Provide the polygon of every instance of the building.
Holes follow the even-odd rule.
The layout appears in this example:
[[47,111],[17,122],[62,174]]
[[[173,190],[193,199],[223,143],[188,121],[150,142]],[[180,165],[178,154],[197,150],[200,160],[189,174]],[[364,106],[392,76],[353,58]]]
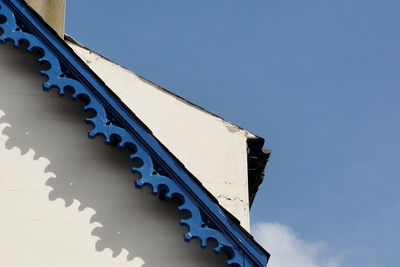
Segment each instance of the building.
[[[261,181],[269,153],[262,150],[264,140],[192,104],[113,63],[81,45],[63,33],[64,1],[38,0],[0,0],[0,40],[5,43],[0,48],[0,266],[222,266],[265,266],[270,255],[253,240],[249,232],[249,208]],[[157,201],[144,191],[149,191],[161,199],[171,201]],[[85,136],[88,130],[90,138],[96,138],[94,142]],[[47,93],[39,90],[41,83]],[[178,227],[178,220],[185,227]],[[190,245],[181,241],[183,237]],[[213,249],[220,254],[214,256]],[[82,121],[89,123],[86,128]]]

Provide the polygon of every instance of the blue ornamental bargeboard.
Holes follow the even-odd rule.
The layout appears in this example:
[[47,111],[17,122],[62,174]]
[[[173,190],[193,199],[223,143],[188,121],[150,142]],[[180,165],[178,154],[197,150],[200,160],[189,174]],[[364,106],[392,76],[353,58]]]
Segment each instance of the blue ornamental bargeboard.
[[85,102],[84,111],[94,111],[94,116],[85,120],[94,127],[88,134],[91,139],[101,135],[105,137],[106,143],[120,146],[129,149],[133,165],[132,171],[137,178],[135,185],[138,189],[150,185],[153,195],[159,195],[161,199],[174,199],[178,201],[178,210],[188,212],[190,217],[179,222],[188,227],[188,232],[184,234],[184,240],[189,242],[193,239],[200,239],[202,249],[207,246],[208,241],[213,240],[217,244],[213,250],[217,253],[223,252],[228,255],[227,266],[256,267],[266,266],[269,256],[237,222],[223,209],[219,205],[173,155],[150,133],[142,122],[126,108],[98,77],[86,66],[51,28],[21,0],[0,0],[0,42],[12,41],[15,47],[25,44],[27,51],[37,51],[41,54],[38,63],[47,63],[50,67],[46,70],[41,71],[41,75],[47,77],[47,81],[42,85],[45,91],[56,89],[62,97],[69,90],[73,99],[80,99]]

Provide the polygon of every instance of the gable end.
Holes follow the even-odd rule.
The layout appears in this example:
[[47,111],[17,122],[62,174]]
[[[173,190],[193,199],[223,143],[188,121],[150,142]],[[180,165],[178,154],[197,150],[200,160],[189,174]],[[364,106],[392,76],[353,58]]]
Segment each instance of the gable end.
[[192,217],[179,222],[188,227],[189,231],[184,235],[184,240],[200,239],[202,247],[206,247],[209,240],[214,240],[218,243],[214,250],[218,253],[222,251],[229,255],[228,266],[265,266],[269,257],[268,253],[260,247],[246,231],[238,225],[236,220],[226,211],[219,206],[217,202],[197,180],[151,133],[137,117],[131,113],[95,74],[84,64],[55,32],[44,23],[42,19],[21,0],[0,0],[0,42],[11,40],[16,47],[27,42],[27,51],[39,50],[43,56],[37,62],[42,63],[49,63],[50,68],[40,72],[49,79],[43,85],[44,90],[58,89],[60,96],[64,95],[67,90],[71,91],[74,99],[80,98],[86,100],[85,110],[95,111],[95,117],[86,119],[87,123],[91,124],[93,128],[89,133],[90,139],[100,135],[105,137],[106,143],[130,149],[131,153],[130,157],[135,163],[132,171],[137,175],[136,187],[151,186],[153,194],[157,194],[164,199],[177,199],[179,203],[178,210],[188,211]]

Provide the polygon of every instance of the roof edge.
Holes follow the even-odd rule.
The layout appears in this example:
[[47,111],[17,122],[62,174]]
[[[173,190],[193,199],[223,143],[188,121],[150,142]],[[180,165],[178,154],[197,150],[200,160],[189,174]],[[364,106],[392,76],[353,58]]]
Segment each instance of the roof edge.
[[91,49],[80,43],[75,39],[71,36],[65,33],[64,39],[90,52],[96,53],[97,55],[110,62],[134,74],[144,82],[152,86],[157,89],[162,91],[183,102],[209,115],[218,119],[223,122],[233,126],[244,132],[248,134],[248,138],[259,139],[263,139],[255,134],[241,127],[236,124],[231,122],[212,112],[196,104],[173,92],[142,76],[132,71],[121,65],[101,54]]
[[142,122],[129,110],[124,107],[121,102],[103,82],[39,16],[36,12],[29,8],[23,0],[0,0],[0,13],[5,19],[0,26],[0,41],[12,40],[17,48],[22,43],[28,42],[27,51],[38,49],[42,52],[42,57],[37,61],[50,63],[50,69],[40,72],[49,79],[42,85],[46,91],[57,88],[62,96],[65,89],[73,89],[73,99],[83,95],[90,99],[84,110],[93,109],[98,112],[95,118],[86,119],[94,125],[88,136],[93,138],[99,135],[104,135],[106,139],[106,144],[112,144],[124,147],[131,144],[138,148],[131,156],[138,157],[143,160],[143,166],[132,169],[141,174],[141,178],[136,182],[136,186],[140,188],[146,185],[152,186],[154,194],[158,194],[163,198],[183,197],[183,201],[177,209],[191,211],[192,217],[180,223],[189,226],[189,232],[184,235],[186,242],[196,238],[200,239],[204,248],[210,238],[217,241],[216,252],[225,251],[231,257],[227,262],[228,266],[265,266],[269,257],[269,253],[256,243],[249,233],[233,221],[230,214],[225,211],[214,199],[210,198],[209,193],[197,183],[195,177],[172,155],[163,146],[148,130]]
[[264,139],[248,131],[201,107],[172,92],[145,78],[104,56],[80,43],[70,35],[65,34],[65,40],[74,44],[90,52],[92,52],[110,62],[130,72],[138,77],[143,81],[160,90],[195,108],[216,118],[223,122],[238,128],[248,134],[245,135],[247,140],[248,154],[247,158],[248,172],[248,184],[249,206],[251,207],[257,192],[258,192],[258,188],[264,179],[264,170],[266,167],[271,151],[263,152]]
[[263,149],[264,144],[265,140],[261,138],[253,139],[249,138],[247,141],[248,151],[248,184],[249,198],[250,208],[251,208],[257,193],[260,185],[263,183],[265,175],[265,169],[270,157],[272,151],[270,150]]

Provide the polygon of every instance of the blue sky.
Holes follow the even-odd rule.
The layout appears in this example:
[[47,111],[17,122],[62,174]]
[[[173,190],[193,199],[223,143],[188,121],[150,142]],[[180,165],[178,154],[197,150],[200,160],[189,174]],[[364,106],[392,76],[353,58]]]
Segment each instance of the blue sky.
[[[273,151],[267,170],[266,181],[261,187],[252,210],[252,222],[257,225],[282,226],[271,230],[294,236],[302,245],[300,251],[315,245],[321,246],[325,252],[311,252],[311,266],[329,266],[321,257],[333,257],[334,266],[371,267],[397,266],[400,247],[400,166],[398,162],[400,119],[400,1],[391,0],[372,1],[368,0],[307,0],[303,1],[287,0],[242,1],[228,0],[209,1],[165,0],[127,1],[69,0],[66,31],[86,46],[179,95],[265,138],[267,148]],[[284,266],[276,261],[272,267]]]

